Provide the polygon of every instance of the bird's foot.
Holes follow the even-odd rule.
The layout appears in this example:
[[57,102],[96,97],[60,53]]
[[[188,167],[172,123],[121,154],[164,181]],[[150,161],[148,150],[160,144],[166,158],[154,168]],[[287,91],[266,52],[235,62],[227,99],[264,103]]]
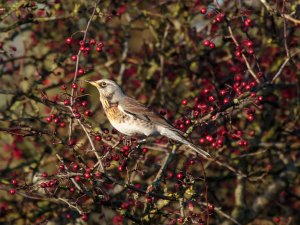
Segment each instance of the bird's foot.
[[132,144],[133,139],[130,137],[125,137],[124,135],[123,140],[123,144],[127,146],[131,146]]

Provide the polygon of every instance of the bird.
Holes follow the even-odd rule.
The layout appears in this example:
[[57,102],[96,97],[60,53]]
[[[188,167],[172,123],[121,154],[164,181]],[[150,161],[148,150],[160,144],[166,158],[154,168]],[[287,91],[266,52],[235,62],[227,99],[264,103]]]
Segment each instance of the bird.
[[162,135],[186,145],[204,158],[211,158],[210,154],[200,148],[186,139],[183,132],[174,127],[163,117],[141,103],[125,94],[117,83],[112,80],[106,79],[101,79],[96,81],[92,81],[86,80],[86,82],[94,86],[98,89],[100,96],[100,102],[101,102],[105,113],[112,126],[121,133],[127,136],[137,136],[135,135],[151,136]]

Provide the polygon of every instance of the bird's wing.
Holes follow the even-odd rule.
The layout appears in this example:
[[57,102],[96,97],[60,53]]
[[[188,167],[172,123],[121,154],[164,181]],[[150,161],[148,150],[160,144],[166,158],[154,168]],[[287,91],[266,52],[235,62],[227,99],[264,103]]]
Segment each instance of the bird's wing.
[[147,121],[149,121],[155,124],[163,126],[183,135],[183,132],[175,128],[170,124],[168,123],[166,119],[161,116],[150,109],[134,99],[127,97],[125,97],[119,104],[120,109],[125,113],[135,116],[140,119]]

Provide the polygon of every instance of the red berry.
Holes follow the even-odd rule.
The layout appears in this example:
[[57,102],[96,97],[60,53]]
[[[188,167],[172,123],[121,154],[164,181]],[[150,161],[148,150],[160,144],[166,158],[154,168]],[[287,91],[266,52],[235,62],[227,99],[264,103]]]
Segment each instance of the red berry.
[[73,139],[70,139],[68,143],[70,146],[74,146],[76,143],[77,142]]
[[77,182],[81,180],[81,178],[78,174],[76,177],[75,175],[75,181],[77,181]]
[[71,44],[72,40],[71,36],[70,38],[69,36],[66,40],[67,45],[68,44]]
[[118,171],[121,172],[123,171],[123,166],[119,165],[121,166],[118,166]]
[[222,22],[224,17],[224,14],[223,13],[219,13],[216,19],[217,22]]
[[248,39],[245,43],[247,47],[252,47],[253,46],[253,42],[249,40]]
[[76,113],[74,114],[76,119],[80,119],[81,118],[81,114],[80,113]]
[[273,220],[275,223],[279,223],[281,221],[280,217],[274,217]]
[[183,105],[187,105],[188,101],[185,99],[183,99],[181,103]]
[[96,141],[101,141],[102,139],[103,138],[99,135],[98,135],[95,137]]
[[244,21],[244,25],[247,27],[250,27],[252,24],[252,20],[248,18]]
[[241,51],[235,51],[235,56],[237,57],[241,57],[242,53]]
[[82,107],[86,107],[87,105],[87,101],[82,101],[81,104]]
[[87,179],[91,178],[91,174],[90,173],[86,173],[85,172],[84,177]]
[[223,90],[220,91],[220,95],[224,96],[227,92],[227,91],[223,89]]
[[211,42],[210,40],[204,40],[203,43],[204,46],[209,46]]
[[212,41],[209,45],[210,48],[213,49],[215,48],[215,45]]
[[46,120],[48,123],[52,122],[52,116],[51,118],[50,116],[46,118]]
[[145,154],[147,153],[148,149],[146,148],[142,148],[142,153]]
[[70,101],[71,100],[68,99],[64,100],[64,105],[70,105]]
[[60,127],[64,128],[66,126],[65,122],[61,122],[60,125]]
[[214,207],[215,209],[214,205],[210,204],[208,206],[208,210],[210,211],[214,211]]
[[191,123],[191,121],[192,120],[189,119],[185,120],[185,124],[188,125],[192,124]]
[[15,189],[10,189],[9,192],[11,195],[15,195],[16,191]]
[[205,143],[205,139],[204,138],[200,138],[199,143],[201,144]]
[[77,89],[78,87],[79,86],[75,83],[73,83],[72,86],[73,89]]
[[59,118],[55,118],[53,121],[55,121],[53,122],[57,124],[59,122]]
[[205,137],[207,141],[212,142],[213,142],[213,137],[209,135],[208,135]]
[[80,51],[84,51],[85,49],[85,47],[84,46],[80,46]]
[[17,186],[17,181],[18,180],[14,179],[13,178],[12,183],[14,186]]
[[85,88],[81,87],[80,90],[81,93],[85,92]]
[[251,123],[254,119],[254,116],[251,114],[250,113],[247,117],[247,118]]
[[66,90],[67,88],[65,84],[64,83],[61,87],[62,90]]
[[88,218],[86,214],[83,214],[81,218],[83,221],[86,221]]
[[75,188],[73,187],[72,187],[68,190],[72,193],[75,192]]
[[146,199],[147,203],[152,203],[153,199],[152,197],[147,197]]
[[193,112],[193,116],[196,117],[198,117],[200,113],[199,111],[195,110]]
[[206,14],[207,10],[206,7],[202,7],[200,10],[201,15],[202,14]]
[[85,41],[83,40],[82,39],[79,43],[80,46],[84,46],[85,45]]
[[78,74],[81,75],[85,73],[84,68],[83,70],[82,68],[78,70]]
[[215,100],[214,96],[209,96],[208,99],[210,102],[216,101]]
[[179,180],[183,179],[183,174],[182,173],[178,173],[176,176],[178,180],[179,178]]
[[96,47],[96,50],[97,52],[101,52],[102,51],[102,47]]
[[92,114],[93,113],[89,110],[85,110],[84,115],[87,116],[91,116]]
[[97,178],[101,178],[102,177],[102,173],[98,171],[95,173],[95,177]]
[[79,169],[79,165],[75,163],[72,165],[73,170],[76,171]]
[[224,104],[227,104],[229,101],[228,97],[227,99],[226,97],[223,101]]
[[119,161],[120,158],[119,155],[118,156],[117,154],[113,156],[113,160],[115,161]]
[[77,59],[77,55],[72,55],[71,58],[72,61],[76,61]]
[[97,48],[98,47],[102,48],[104,45],[102,42],[100,42],[97,44]]
[[181,217],[177,219],[178,224],[179,223],[183,223],[184,222],[184,218]]
[[90,45],[95,45],[96,44],[96,40],[94,39],[92,39],[89,41]]
[[44,178],[48,177],[48,174],[45,172],[44,172],[40,175]]
[[248,54],[252,54],[250,55],[254,54],[254,49],[252,48],[250,48],[247,50]]

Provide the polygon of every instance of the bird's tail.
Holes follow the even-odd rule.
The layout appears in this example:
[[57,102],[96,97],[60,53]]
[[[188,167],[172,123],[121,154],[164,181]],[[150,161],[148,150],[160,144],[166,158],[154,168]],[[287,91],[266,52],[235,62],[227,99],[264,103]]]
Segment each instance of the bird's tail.
[[194,144],[190,142],[185,139],[180,139],[182,140],[177,140],[179,141],[186,145],[199,154],[203,157],[206,158],[211,158],[210,154],[205,151],[199,147]]
[[172,132],[164,130],[161,130],[161,134],[166,136],[172,139],[180,142],[186,145],[193,150],[202,156],[202,157],[207,158],[211,158],[210,154],[205,151],[199,147],[188,141],[183,135],[178,132],[175,132],[178,130],[173,130]]

